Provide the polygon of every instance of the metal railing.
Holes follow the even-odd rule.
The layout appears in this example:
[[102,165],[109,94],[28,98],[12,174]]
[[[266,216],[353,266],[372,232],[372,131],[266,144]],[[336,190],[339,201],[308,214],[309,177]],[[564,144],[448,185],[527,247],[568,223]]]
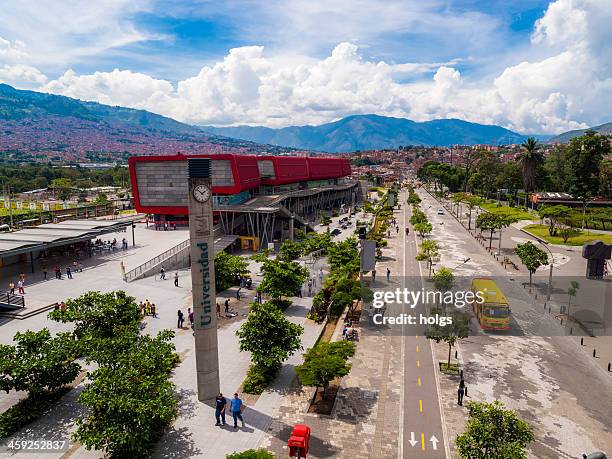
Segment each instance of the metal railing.
[[189,247],[190,240],[188,239],[184,241],[151,259],[142,264],[135,268],[125,273],[124,281],[130,282],[138,278],[143,275],[152,268],[188,247]]
[[22,308],[25,307],[24,295],[19,295],[11,294],[7,292],[0,292],[0,303],[9,306],[14,306]]

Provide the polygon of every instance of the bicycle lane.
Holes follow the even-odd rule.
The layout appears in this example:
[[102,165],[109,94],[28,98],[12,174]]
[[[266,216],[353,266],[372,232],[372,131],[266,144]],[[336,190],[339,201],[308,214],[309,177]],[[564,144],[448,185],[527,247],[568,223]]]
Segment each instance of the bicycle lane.
[[[439,392],[434,365],[433,353],[430,341],[424,337],[424,327],[406,326],[402,327],[404,376],[403,385],[403,417],[402,442],[403,458],[448,458],[448,441],[445,434],[439,398]],[[423,279],[419,263],[415,259],[417,252],[417,241],[413,231],[407,235],[404,230],[403,253],[403,288],[413,291],[420,291],[423,287]],[[418,317],[422,314],[428,315],[424,305],[420,304],[413,309],[404,303],[402,312]],[[404,229],[408,226],[409,205],[401,215]]]

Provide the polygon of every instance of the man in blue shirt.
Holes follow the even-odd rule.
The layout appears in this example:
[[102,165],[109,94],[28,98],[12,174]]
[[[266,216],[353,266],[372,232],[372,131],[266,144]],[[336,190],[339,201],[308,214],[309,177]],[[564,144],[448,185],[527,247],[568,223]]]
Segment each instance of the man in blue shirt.
[[234,423],[234,428],[237,428],[237,421],[239,418],[242,423],[242,427],[246,426],[245,425],[243,418],[241,413],[243,408],[243,401],[238,397],[238,393],[234,393],[234,397],[230,402],[230,407]]
[[224,397],[222,393],[219,393],[215,400],[215,409],[216,427],[221,425],[226,426],[225,413],[227,402],[226,398]]

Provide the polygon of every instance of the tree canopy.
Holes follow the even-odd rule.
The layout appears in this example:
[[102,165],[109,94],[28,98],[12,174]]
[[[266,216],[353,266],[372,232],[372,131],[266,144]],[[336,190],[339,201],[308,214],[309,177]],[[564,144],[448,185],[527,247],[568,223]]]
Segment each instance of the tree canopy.
[[491,458],[504,459],[519,459],[528,457],[525,450],[528,444],[534,440],[533,430],[528,423],[520,419],[515,411],[507,410],[501,402],[497,401],[491,403],[470,401],[467,405],[469,418],[464,433],[457,436],[456,443],[460,456],[467,459],[487,459]]
[[261,292],[279,300],[284,296],[296,296],[300,291],[303,283],[308,277],[309,273],[307,269],[294,261],[285,261],[277,259],[275,260],[266,260],[261,269],[264,278],[258,288]]
[[277,368],[288,358],[301,348],[301,342],[300,337],[303,333],[303,326],[288,321],[276,305],[270,302],[264,303],[253,303],[245,321],[236,333],[239,339],[240,350],[250,352],[252,361],[255,365],[265,368]]
[[297,366],[295,370],[302,384],[309,386],[322,387],[324,395],[330,382],[336,378],[345,376],[350,372],[351,366],[348,362],[348,358],[353,356],[355,352],[355,344],[349,341],[339,341],[335,342],[322,342],[311,348],[304,355],[304,364]]
[[548,264],[549,262],[547,253],[541,249],[535,246],[532,242],[529,241],[523,244],[519,244],[515,247],[515,251],[524,266],[525,266],[529,273],[529,282],[531,286],[532,276],[540,266]]

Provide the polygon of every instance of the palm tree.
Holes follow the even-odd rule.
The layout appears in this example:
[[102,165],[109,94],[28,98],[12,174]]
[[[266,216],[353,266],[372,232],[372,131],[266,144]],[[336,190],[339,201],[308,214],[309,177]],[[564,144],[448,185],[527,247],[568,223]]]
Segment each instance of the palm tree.
[[526,192],[533,191],[536,185],[535,181],[537,168],[543,161],[543,155],[538,149],[538,143],[534,137],[529,137],[522,145],[523,151],[518,155],[518,160],[522,168],[522,171],[524,188]]

